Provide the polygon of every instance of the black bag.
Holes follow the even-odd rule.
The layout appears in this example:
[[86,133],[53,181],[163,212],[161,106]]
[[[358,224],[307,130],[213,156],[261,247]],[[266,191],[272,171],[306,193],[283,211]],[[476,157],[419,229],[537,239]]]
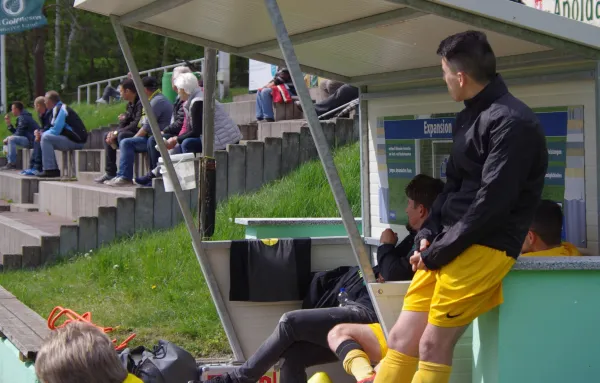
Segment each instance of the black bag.
[[142,346],[132,350],[126,349],[119,355],[122,364],[127,368],[128,372],[138,377],[145,383],[187,383],[188,381],[199,380],[199,374],[194,357],[186,351],[170,342],[161,339],[156,347],[151,351]]

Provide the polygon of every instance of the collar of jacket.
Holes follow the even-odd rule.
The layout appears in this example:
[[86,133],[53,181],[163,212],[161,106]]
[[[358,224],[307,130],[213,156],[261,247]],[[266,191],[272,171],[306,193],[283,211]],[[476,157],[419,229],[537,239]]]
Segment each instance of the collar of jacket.
[[140,95],[136,95],[136,97],[134,101],[129,103],[131,107],[132,106],[136,106],[139,103],[141,103],[141,100],[139,96]]
[[494,102],[501,97],[508,93],[508,89],[500,74],[497,74],[496,76],[481,92],[471,99],[465,101],[464,103],[466,108],[470,110],[481,111],[486,109]]

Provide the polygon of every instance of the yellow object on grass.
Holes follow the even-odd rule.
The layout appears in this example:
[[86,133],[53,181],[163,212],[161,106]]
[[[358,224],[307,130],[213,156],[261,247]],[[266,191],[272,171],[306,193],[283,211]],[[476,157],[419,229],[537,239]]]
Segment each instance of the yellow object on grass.
[[332,382],[327,374],[323,372],[316,372],[308,381],[308,383],[332,383]]

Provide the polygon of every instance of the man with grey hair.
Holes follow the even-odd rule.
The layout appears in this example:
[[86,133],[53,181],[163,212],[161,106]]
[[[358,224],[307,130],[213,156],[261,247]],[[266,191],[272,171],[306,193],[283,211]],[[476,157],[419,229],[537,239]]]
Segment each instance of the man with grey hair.
[[[183,126],[185,117],[183,105],[185,103],[178,96],[173,106],[173,110],[171,122],[162,132],[163,139],[167,139],[171,137],[178,136]],[[157,166],[160,154],[156,148],[156,138],[153,136],[147,140],[147,148],[149,167],[150,171],[146,175],[135,179],[135,183],[142,186],[152,186],[152,179],[156,177],[155,173],[153,171]],[[174,85],[176,78],[185,73],[191,73],[191,70],[186,66],[179,66],[174,68],[172,78],[172,87],[176,93],[177,89]]]
[[45,383],[141,383],[143,381],[128,372],[119,359],[111,341],[102,331],[89,323],[79,322],[73,322],[64,327],[52,332],[41,348],[37,356],[35,364],[35,372],[40,382]]

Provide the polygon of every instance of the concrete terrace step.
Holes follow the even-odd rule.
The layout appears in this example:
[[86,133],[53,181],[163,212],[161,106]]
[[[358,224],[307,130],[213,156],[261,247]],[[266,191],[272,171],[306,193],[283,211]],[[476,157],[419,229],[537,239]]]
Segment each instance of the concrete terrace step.
[[77,181],[81,183],[88,184],[95,184],[94,181],[97,178],[101,177],[104,173],[105,172],[99,172],[83,171],[85,172],[79,171],[77,177]]
[[31,251],[35,252],[37,247],[40,252],[40,260],[34,262],[36,266],[50,259],[59,252],[61,227],[64,226],[74,225],[73,221],[68,219],[53,216],[40,212],[21,212],[17,213],[9,212],[0,213],[0,244],[0,254],[23,254]]
[[54,216],[63,217],[75,220],[81,217],[97,216],[99,207],[105,207],[116,206],[117,198],[121,197],[126,198],[134,198],[136,186],[115,188],[105,185],[100,185],[88,182],[83,182],[79,181],[70,183],[62,182],[44,182],[40,184],[39,197],[39,206],[40,212],[48,213]]
[[306,125],[308,123],[304,120],[290,120],[288,121],[266,122],[262,122],[258,123],[257,132],[257,140],[264,141],[268,137],[277,137],[282,138],[284,132],[291,132],[300,133],[301,127]]
[[5,212],[10,211],[10,203],[6,202],[2,200],[0,200],[0,212]]
[[19,175],[20,171],[0,171],[0,199],[1,199],[15,203],[32,203],[33,201],[34,194],[38,192],[39,184],[41,180],[46,180],[36,177]]
[[240,102],[235,102],[222,104],[224,109],[237,125],[245,124],[256,121],[256,101],[242,101]]
[[23,212],[38,212],[40,207],[36,204],[11,204],[10,207],[10,212],[16,213]]

